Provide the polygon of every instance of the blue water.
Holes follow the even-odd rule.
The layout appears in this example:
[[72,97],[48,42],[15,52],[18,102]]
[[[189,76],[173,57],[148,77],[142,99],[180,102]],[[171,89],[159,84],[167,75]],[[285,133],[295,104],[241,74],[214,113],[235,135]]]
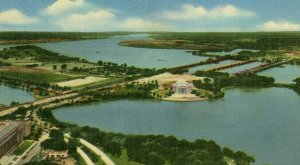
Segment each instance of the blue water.
[[291,83],[295,83],[292,81],[296,78],[300,77],[300,66],[298,65],[291,65],[285,64],[287,65],[283,65],[283,67],[277,67],[266,70],[258,73],[258,75],[270,76],[275,78],[275,82],[282,83],[286,83],[290,84]]
[[244,71],[244,70],[259,66],[260,65],[264,64],[260,62],[254,62],[252,63],[251,63],[243,65],[230,68],[223,70],[221,71],[223,72],[227,72],[231,74],[238,73],[236,72]]
[[208,52],[204,54],[215,56],[219,56],[232,55],[237,55],[239,52],[244,51],[257,52],[260,50],[245,49],[233,49],[235,50],[228,51],[214,52]]
[[86,40],[80,41],[70,41],[64,42],[48,43],[36,44],[36,45],[46,49],[66,55],[82,58],[86,59],[93,62],[97,62],[99,60],[117,63],[120,64],[126,63],[129,65],[146,68],[163,68],[179,66],[198,62],[203,61],[207,59],[207,57],[202,57],[193,55],[183,50],[165,49],[158,49],[140,48],[120,46],[119,43],[123,41],[130,40],[150,40],[147,35],[136,34],[132,35],[118,36],[107,39]]
[[225,60],[227,61],[222,61],[218,63],[206,65],[203,65],[190,68],[189,69],[188,73],[191,74],[195,73],[196,71],[203,70],[215,67],[229,64],[234,63],[239,61],[231,60]]
[[34,99],[33,95],[31,93],[27,92],[24,90],[18,88],[14,88],[2,85],[0,85],[0,104],[7,105],[11,105],[9,104],[13,101],[17,102],[22,103],[30,101],[33,101]]
[[116,132],[120,132],[128,134],[152,134],[173,135],[177,137],[192,140],[199,138],[211,139],[214,140],[223,146],[227,146],[238,150],[242,150],[254,155],[258,164],[270,163],[273,165],[300,165],[300,154],[300,96],[291,90],[283,88],[268,88],[262,89],[242,88],[240,89],[232,89],[226,90],[226,99],[216,101],[192,102],[177,102],[125,100],[102,103],[82,106],[66,107],[57,109],[53,113],[59,120],[78,124],[82,126],[87,125],[99,128],[106,131]]

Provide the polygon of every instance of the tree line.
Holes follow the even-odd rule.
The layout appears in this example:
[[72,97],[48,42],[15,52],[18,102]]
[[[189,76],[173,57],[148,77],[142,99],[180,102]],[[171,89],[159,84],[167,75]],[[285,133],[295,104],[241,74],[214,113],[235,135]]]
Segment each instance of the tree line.
[[13,47],[5,48],[1,51],[0,52],[0,58],[6,59],[10,58],[23,59],[27,57],[32,57],[34,61],[45,62],[63,62],[80,61],[80,59],[75,57],[71,57],[59,54],[33,45],[23,45],[21,46],[17,46]]
[[[223,98],[225,94],[222,90],[222,88],[233,86],[249,86],[264,87],[268,87],[273,85],[275,81],[276,80],[272,77],[260,76],[253,73],[241,74],[236,74],[231,76],[229,73],[220,72],[206,71],[197,71],[194,75],[201,77],[208,77],[213,79],[213,81],[207,81],[197,80],[193,81],[193,83],[197,88],[211,91],[213,92],[213,96],[210,97],[215,98]],[[208,79],[203,79],[206,80]]]

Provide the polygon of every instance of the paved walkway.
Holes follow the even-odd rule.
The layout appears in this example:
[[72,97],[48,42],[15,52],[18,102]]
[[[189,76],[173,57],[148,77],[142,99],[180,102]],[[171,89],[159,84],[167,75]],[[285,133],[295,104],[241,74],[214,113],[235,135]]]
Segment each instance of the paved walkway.
[[94,163],[92,161],[84,151],[78,147],[77,148],[77,153],[83,158],[87,165],[94,165]]
[[99,155],[103,162],[107,165],[115,165],[115,164],[105,153],[95,146],[88,142],[83,139],[79,139],[79,142],[83,145],[87,147],[97,154],[98,155]]

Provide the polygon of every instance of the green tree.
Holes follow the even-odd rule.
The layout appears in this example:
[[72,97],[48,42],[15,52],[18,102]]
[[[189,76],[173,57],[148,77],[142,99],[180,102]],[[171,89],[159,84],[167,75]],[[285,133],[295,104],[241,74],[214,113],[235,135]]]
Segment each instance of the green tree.
[[112,142],[108,144],[104,147],[104,149],[105,151],[112,154],[114,156],[119,157],[121,154],[121,145],[118,143]]
[[63,138],[63,132],[59,129],[57,130],[51,130],[50,135],[49,133],[50,138],[54,138],[58,139]]
[[58,151],[67,150],[68,148],[67,144],[66,143],[63,138],[59,139],[55,139],[51,138],[52,139],[48,139],[42,142],[41,144],[42,148],[47,149],[55,150]]
[[62,64],[61,66],[61,70],[66,70],[67,68],[67,64]]
[[155,153],[148,153],[150,154],[146,155],[145,160],[145,164],[148,165],[163,165],[165,161],[164,160],[159,154]]
[[98,65],[102,66],[104,64],[103,61],[100,60],[96,63],[98,63]]

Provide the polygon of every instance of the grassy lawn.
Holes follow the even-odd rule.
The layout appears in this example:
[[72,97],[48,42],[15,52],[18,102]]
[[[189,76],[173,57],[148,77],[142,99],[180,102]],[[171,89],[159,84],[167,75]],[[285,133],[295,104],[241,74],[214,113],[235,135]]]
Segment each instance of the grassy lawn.
[[71,89],[78,90],[83,89],[96,88],[100,88],[106,86],[107,86],[114,83],[117,79],[118,78],[110,78],[96,82],[82,85],[74,87]]
[[26,81],[31,81],[48,82],[54,82],[65,81],[75,78],[67,75],[65,75],[52,73],[47,71],[41,72],[26,72],[10,70],[0,70],[0,76],[3,76],[9,78]]
[[[129,161],[128,158],[127,154],[126,149],[122,149],[122,153],[120,157],[115,157],[110,154],[107,154],[112,160],[116,165],[144,165],[144,164],[132,161]],[[101,149],[102,151],[102,148]]]
[[75,68],[73,67],[84,68],[92,68],[96,66],[94,64],[79,62],[70,62],[66,63],[48,63],[44,65],[38,67],[41,68],[48,70],[53,71],[53,65],[56,65],[57,67],[57,71],[59,71],[61,67],[62,64],[67,64],[67,69],[69,70]]
[[33,146],[34,141],[32,140],[27,140],[23,141],[21,145],[20,145],[13,151],[13,155],[19,156],[23,154],[32,144]]

